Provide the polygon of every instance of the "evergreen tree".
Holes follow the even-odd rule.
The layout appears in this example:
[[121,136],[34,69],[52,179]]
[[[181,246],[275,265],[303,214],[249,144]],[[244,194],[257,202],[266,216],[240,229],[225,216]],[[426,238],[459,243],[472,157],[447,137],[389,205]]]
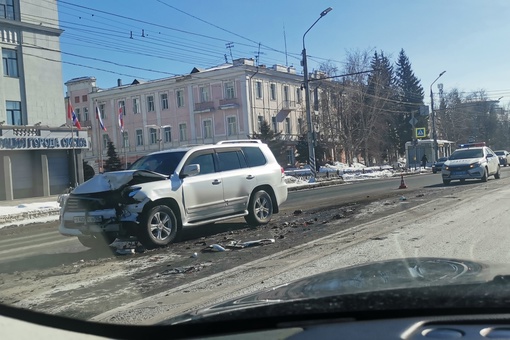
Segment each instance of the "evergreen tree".
[[[309,160],[308,141],[306,132],[300,136],[297,144],[296,145],[296,150],[297,154],[296,156],[296,160],[301,163],[308,163]],[[320,160],[320,155],[323,155],[325,152],[325,148],[323,144],[317,139],[315,149],[316,160],[316,164],[323,164]]]
[[107,145],[107,155],[108,157],[105,162],[105,171],[114,171],[121,170],[122,168],[121,162],[119,158],[114,145],[112,141],[109,138]]
[[254,133],[249,137],[253,139],[258,139],[269,146],[270,149],[273,153],[276,159],[281,166],[287,166],[287,159],[285,142],[280,138],[282,132],[275,132],[271,130],[271,127],[267,120],[263,120],[261,124],[261,128],[259,133]]
[[405,151],[405,143],[412,140],[413,135],[412,131],[412,127],[409,121],[414,110],[416,120],[418,118],[418,123],[415,127],[426,126],[426,122],[424,118],[419,116],[419,106],[423,104],[424,95],[424,91],[419,79],[414,74],[412,70],[411,64],[403,49],[401,49],[396,65],[396,78],[398,90],[398,99],[400,103],[397,125],[397,135],[399,147],[399,151],[402,155]]

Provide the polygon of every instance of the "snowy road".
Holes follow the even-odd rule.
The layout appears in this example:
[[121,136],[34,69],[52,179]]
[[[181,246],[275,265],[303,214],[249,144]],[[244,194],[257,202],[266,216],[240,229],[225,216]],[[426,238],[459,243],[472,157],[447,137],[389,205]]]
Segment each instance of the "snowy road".
[[[443,195],[417,206],[354,227],[291,249],[283,251],[212,276],[167,291],[160,295],[136,302],[97,316],[95,320],[124,323],[133,321],[151,323],[160,321],[187,311],[292,281],[307,276],[333,269],[380,260],[419,256],[444,257],[474,260],[480,262],[498,264],[510,262],[510,253],[508,249],[510,238],[508,231],[510,214],[510,179],[506,178],[498,182],[494,181],[474,186],[465,191],[452,194],[445,190]],[[510,266],[506,274],[510,273]]]

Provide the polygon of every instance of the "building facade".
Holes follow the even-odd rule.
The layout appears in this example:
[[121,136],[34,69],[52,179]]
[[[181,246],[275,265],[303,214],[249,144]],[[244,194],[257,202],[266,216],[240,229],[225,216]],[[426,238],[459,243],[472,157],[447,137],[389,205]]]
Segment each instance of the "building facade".
[[[232,64],[227,64],[203,70],[195,68],[187,75],[179,76],[146,82],[135,80],[130,85],[124,85],[119,81],[116,87],[108,89],[97,89],[94,77],[77,78],[66,82],[68,98],[76,108],[81,106],[80,113],[83,121],[87,119],[84,113],[85,107],[89,115],[91,148],[84,157],[98,171],[100,162],[106,157],[106,148],[108,140],[113,141],[119,156],[125,165],[150,152],[192,144],[214,143],[221,140],[234,139],[245,139],[260,131],[261,124],[265,120],[270,124],[273,131],[280,132],[287,145],[287,164],[294,164],[295,145],[299,137],[306,129],[304,94],[302,87],[302,76],[296,75],[295,68],[276,65],[271,67],[255,66],[252,59],[238,59]],[[95,117],[95,108],[98,107],[107,131],[101,130]],[[124,128],[122,133],[119,125],[119,111],[122,118]],[[88,101],[82,101],[85,95]]]
[[83,179],[81,159],[81,150],[90,148],[86,131],[79,132],[66,126],[66,112],[63,94],[60,45],[59,38],[62,32],[58,27],[58,14],[56,1],[45,1],[43,6],[39,0],[0,0],[0,48],[2,55],[2,63],[0,72],[0,201],[35,196],[46,196],[59,194],[66,188]]

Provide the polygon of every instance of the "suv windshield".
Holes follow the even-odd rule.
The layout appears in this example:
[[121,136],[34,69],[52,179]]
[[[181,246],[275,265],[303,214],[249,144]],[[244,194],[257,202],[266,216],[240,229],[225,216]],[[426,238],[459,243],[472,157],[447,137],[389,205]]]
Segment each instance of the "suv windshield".
[[450,157],[450,160],[463,159],[475,158],[479,158],[483,157],[483,150],[481,149],[466,149],[464,150],[458,150],[453,153]]
[[129,168],[129,170],[147,170],[156,172],[170,176],[174,171],[186,152],[181,151],[179,152],[175,152],[159,153],[145,156],[139,159],[132,164]]

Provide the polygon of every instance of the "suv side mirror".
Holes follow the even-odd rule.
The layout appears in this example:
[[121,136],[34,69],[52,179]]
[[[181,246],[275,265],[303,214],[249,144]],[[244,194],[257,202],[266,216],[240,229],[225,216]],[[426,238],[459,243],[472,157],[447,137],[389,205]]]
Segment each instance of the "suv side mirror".
[[488,153],[487,158],[490,158],[494,156],[493,154],[489,154]]
[[199,174],[200,172],[200,165],[198,164],[190,164],[185,166],[182,172],[181,177],[182,178],[190,176],[194,176]]

